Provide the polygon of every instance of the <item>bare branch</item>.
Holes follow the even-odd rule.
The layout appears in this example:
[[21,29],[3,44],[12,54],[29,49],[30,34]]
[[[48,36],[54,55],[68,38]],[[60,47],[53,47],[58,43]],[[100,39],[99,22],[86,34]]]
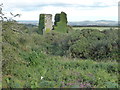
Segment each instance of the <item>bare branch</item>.
[[1,3],[0,6],[3,6],[3,3]]
[[8,18],[6,17],[3,18],[6,19],[8,22]]
[[10,13],[13,17],[13,13],[10,12]]
[[11,17],[9,18],[10,17],[6,17],[6,13],[3,13],[2,10],[3,3],[1,4],[0,5],[0,18],[4,21],[5,20],[10,21],[14,21],[14,17],[18,17],[16,16],[20,17],[22,15],[18,14],[12,14],[14,13],[10,12]]
[[20,14],[17,14],[13,16],[16,17],[18,16],[19,18],[21,15]]

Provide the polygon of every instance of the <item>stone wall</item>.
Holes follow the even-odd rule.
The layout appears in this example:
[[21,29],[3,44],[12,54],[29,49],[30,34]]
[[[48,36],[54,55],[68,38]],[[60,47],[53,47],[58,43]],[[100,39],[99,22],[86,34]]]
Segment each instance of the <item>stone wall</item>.
[[45,33],[51,31],[52,29],[53,24],[52,19],[52,15],[50,14],[45,14],[45,27],[43,33]]
[[39,19],[39,23],[38,27],[39,29],[39,33],[43,35],[44,34],[51,31],[53,27],[52,16],[52,14],[40,14]]
[[53,29],[59,32],[65,33],[69,31],[68,30],[67,22],[68,24],[67,19],[67,14],[64,12],[62,12],[55,15],[55,17],[54,28],[53,25],[52,18],[52,14],[40,14],[40,15],[39,19],[40,17],[39,22],[39,30],[40,34],[44,34],[51,31]]

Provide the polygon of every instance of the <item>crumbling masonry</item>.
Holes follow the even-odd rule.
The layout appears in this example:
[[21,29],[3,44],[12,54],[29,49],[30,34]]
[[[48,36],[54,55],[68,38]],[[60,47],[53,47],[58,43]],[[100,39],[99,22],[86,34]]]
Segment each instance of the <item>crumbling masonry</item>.
[[67,31],[67,14],[63,12],[56,14],[55,17],[54,28],[53,25],[52,18],[52,14],[40,14],[39,21],[39,33],[43,35],[44,34],[51,31],[52,29],[58,31],[59,32],[66,33]]
[[53,24],[52,19],[52,15],[50,14],[40,14],[40,15],[39,19],[40,17],[39,24],[39,29],[41,33],[41,34],[45,34],[47,32],[51,31],[52,29]]

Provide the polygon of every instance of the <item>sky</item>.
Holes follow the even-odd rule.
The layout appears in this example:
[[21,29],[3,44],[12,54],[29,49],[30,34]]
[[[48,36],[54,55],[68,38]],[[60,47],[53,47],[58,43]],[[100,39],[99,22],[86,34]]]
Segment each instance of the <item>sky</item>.
[[18,17],[14,19],[17,20],[39,20],[39,14],[44,13],[48,14],[52,14],[54,20],[54,16],[56,13],[60,13],[62,11],[66,13],[67,15],[68,21],[82,21],[89,20],[93,21],[98,20],[112,20],[117,21],[118,19],[118,1],[120,0],[0,0],[0,3],[3,3],[3,12],[6,13],[7,16],[10,17],[10,12],[12,12],[14,14],[21,14],[21,17]]

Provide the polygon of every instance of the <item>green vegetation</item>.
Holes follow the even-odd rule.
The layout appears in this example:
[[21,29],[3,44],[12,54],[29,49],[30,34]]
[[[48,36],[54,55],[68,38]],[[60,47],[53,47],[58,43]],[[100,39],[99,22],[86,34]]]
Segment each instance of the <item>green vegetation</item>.
[[59,23],[60,19],[60,14],[56,14],[55,16],[55,20],[54,24],[56,27],[57,23],[58,21]]
[[67,14],[63,12],[60,13],[62,14],[56,14],[55,17],[55,23],[54,30],[60,32],[64,33],[68,32],[67,19]]
[[45,27],[45,15],[44,14],[40,14],[39,19],[39,27],[38,25],[39,29],[39,33],[42,34],[43,34],[43,30]]
[[46,28],[46,33],[50,32],[50,29],[48,28]]
[[91,26],[87,27],[83,26],[84,27],[80,26],[82,27],[73,27],[74,30],[78,30],[87,29],[92,29],[96,30],[96,29],[101,31],[105,30],[114,29],[118,29],[118,27],[101,27],[103,26],[99,27],[89,27]]
[[118,48],[117,49],[118,41],[118,37],[117,32],[118,34],[117,30],[113,31],[115,30],[108,30],[102,31],[102,32],[98,30],[86,29],[84,30],[80,30],[74,31],[76,32],[71,34],[73,35],[70,35],[70,39],[71,38],[69,45],[70,43],[70,47],[69,49],[70,53],[72,56],[73,57],[83,58],[88,59],[90,58],[96,60],[101,59],[99,60],[107,58],[108,60],[108,58],[113,60],[117,58]]
[[3,22],[2,24],[3,28],[2,39],[2,49],[3,57],[2,61],[3,77],[2,87],[5,88],[60,88],[64,87],[69,88],[118,88],[118,64],[117,62],[118,58],[117,53],[118,55],[117,45],[118,47],[118,31],[114,29],[104,30],[102,31],[90,29],[76,30],[72,30],[68,33],[61,33],[56,31],[52,31],[44,35],[40,35],[37,28],[34,25],[33,27],[22,25],[24,24],[19,24],[16,22]]

